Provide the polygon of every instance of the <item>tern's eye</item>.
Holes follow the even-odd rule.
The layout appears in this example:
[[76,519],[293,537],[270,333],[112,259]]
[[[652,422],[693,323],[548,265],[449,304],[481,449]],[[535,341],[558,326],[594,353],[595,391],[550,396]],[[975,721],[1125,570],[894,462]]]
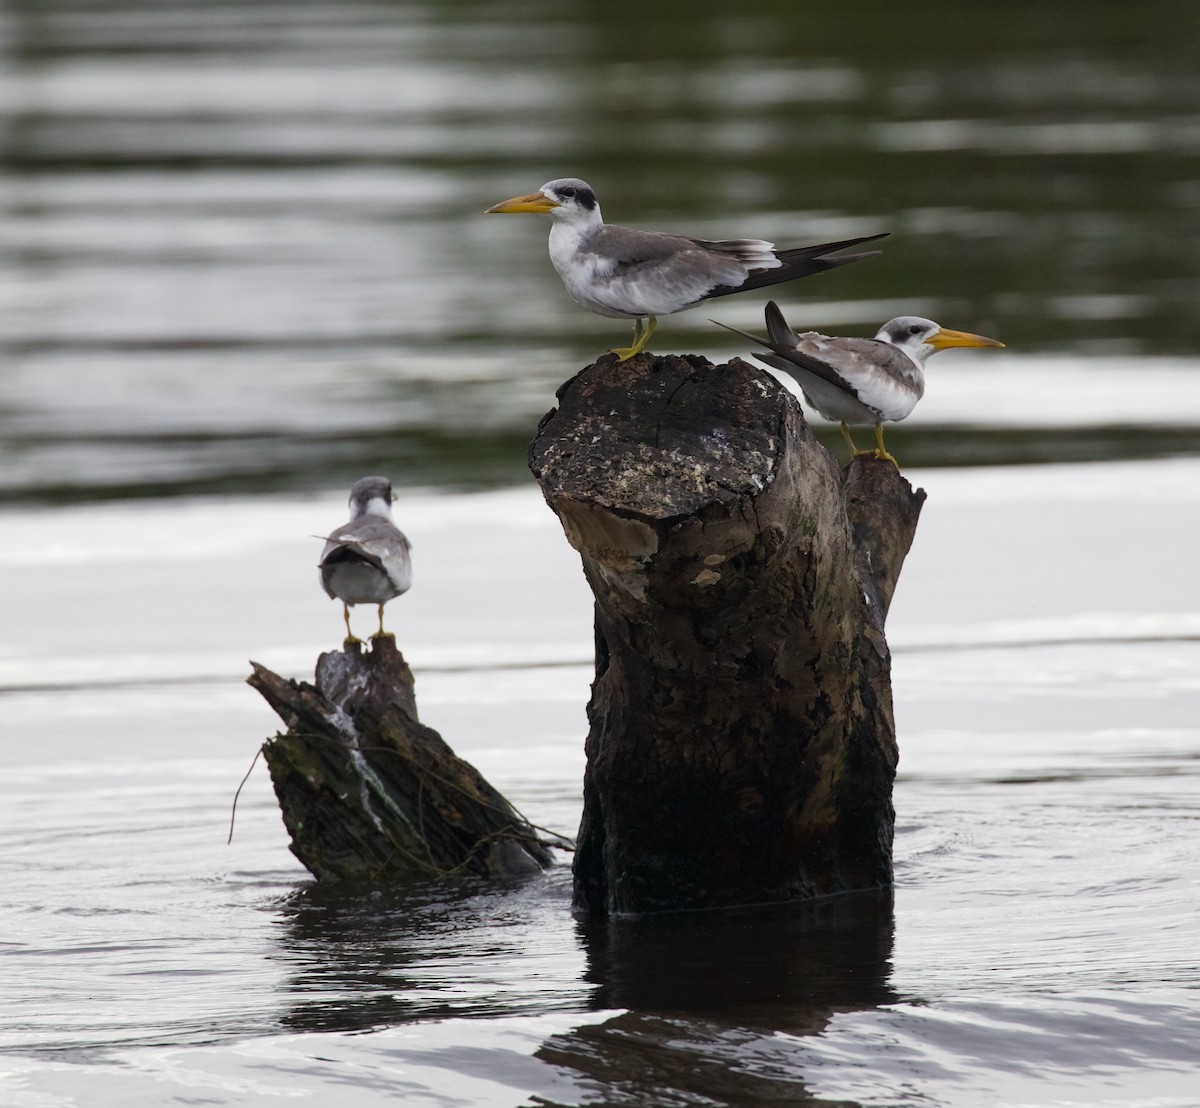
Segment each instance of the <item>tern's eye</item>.
[[919,325],[912,325],[909,329],[909,333],[914,336],[922,333],[923,327]]
[[570,199],[576,197],[576,189],[573,187],[566,187],[558,190],[558,195],[564,199]]

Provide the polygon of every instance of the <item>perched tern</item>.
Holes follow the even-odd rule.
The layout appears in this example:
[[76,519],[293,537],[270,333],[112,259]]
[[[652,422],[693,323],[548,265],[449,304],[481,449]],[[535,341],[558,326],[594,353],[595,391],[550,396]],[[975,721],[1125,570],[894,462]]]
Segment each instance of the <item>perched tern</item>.
[[391,505],[396,498],[389,480],[379,475],[359,479],[351,489],[349,497],[350,520],[329,535],[319,561],[320,581],[328,596],[342,601],[348,642],[361,642],[351,632],[349,607],[361,603],[377,604],[379,613],[379,635],[383,635],[383,610],[387,601],[406,592],[411,587],[412,573],[409,541],[392,521]]
[[623,361],[642,351],[655,330],[658,316],[681,312],[708,299],[785,282],[878,255],[878,250],[827,258],[831,252],[886,237],[886,233],[778,251],[772,243],[757,238],[713,241],[605,225],[594,190],[585,182],[572,177],[546,182],[536,193],[512,198],[488,208],[486,213],[543,213],[552,218],[549,240],[550,259],[573,299],[596,314],[611,318],[634,318],[634,345],[612,350]]
[[[924,363],[931,354],[947,348],[1002,348],[1004,343],[982,336],[943,328],[931,320],[914,316],[897,317],[884,324],[873,339],[827,336],[813,331],[797,334],[788,325],[775,301],[766,305],[765,316],[769,338],[764,339],[723,324],[717,324],[769,348],[773,353],[757,353],[753,356],[795,378],[808,404],[829,420],[840,421],[842,433],[854,456],[869,455],[898,464],[884,446],[881,422],[904,420],[925,392]],[[874,424],[876,450],[858,450],[846,424]]]

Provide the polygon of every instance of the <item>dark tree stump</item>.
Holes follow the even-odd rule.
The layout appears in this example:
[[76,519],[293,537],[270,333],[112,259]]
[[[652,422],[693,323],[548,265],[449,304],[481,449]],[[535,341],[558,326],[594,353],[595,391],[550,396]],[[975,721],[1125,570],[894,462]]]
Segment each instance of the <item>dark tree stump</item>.
[[582,563],[596,599],[596,674],[589,709],[584,807],[575,863],[575,906],[588,913],[639,912],[774,902],[890,885],[894,814],[891,799],[897,757],[884,620],[923,500],[889,462],[856,459],[844,475],[813,437],[794,398],[773,377],[739,360],[716,368],[702,358],[642,355],[621,364],[608,355],[564,385],[530,449],[530,467]]
[[317,879],[381,883],[464,874],[504,879],[534,872],[550,864],[549,845],[472,766],[457,757],[436,732],[418,722],[412,675],[390,634],[374,640],[371,651],[347,643],[343,651],[322,654],[317,662],[315,686],[286,680],[255,663],[248,683],[260,692],[287,725],[288,731],[268,740],[262,747],[295,855]]

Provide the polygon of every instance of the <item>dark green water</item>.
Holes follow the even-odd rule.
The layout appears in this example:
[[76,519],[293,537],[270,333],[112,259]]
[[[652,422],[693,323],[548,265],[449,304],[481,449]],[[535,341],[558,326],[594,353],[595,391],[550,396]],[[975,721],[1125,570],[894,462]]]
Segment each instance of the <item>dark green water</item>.
[[[488,204],[568,173],[594,184],[609,220],[712,237],[753,235],[788,243],[892,230],[882,258],[778,290],[796,326],[869,334],[888,316],[911,311],[1005,339],[1009,351],[933,362],[927,399],[893,440],[906,464],[941,465],[1160,456],[1199,449],[1200,297],[1200,10],[1187,3],[992,6],[751,3],[732,7],[683,4],[218,3],[33,0],[5,5],[0,21],[0,498],[8,501],[339,487],[372,469],[408,484],[475,489],[525,480],[524,446],[559,382],[627,334],[570,303],[546,259],[544,220],[481,216]],[[724,357],[748,353],[706,317],[757,327],[764,297],[750,294],[664,320],[652,348]],[[940,383],[968,371],[967,380],[1026,400],[997,416],[988,391],[959,390],[953,411],[936,409]],[[1077,412],[1079,390],[1056,387],[1063,365],[1095,367],[1102,399]]]

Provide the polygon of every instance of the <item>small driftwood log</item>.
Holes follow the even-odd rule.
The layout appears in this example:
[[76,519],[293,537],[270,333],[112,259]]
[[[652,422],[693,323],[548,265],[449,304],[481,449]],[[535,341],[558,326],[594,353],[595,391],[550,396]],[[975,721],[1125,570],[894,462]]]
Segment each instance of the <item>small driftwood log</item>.
[[575,907],[593,914],[722,907],[799,899],[843,891],[891,886],[894,812],[891,799],[897,756],[884,619],[924,500],[889,462],[855,459],[844,474],[811,434],[796,399],[770,375],[739,360],[717,367],[702,358],[641,355],[623,363],[608,355],[565,384],[530,449],[530,467],[582,563],[595,597],[596,675],[590,703],[583,813],[574,866]]
[[504,879],[535,872],[551,863],[548,844],[472,766],[457,757],[436,732],[418,722],[412,675],[391,634],[375,638],[370,651],[348,642],[342,651],[321,654],[316,667],[316,686],[284,679],[256,663],[248,680],[287,724],[288,731],[268,740],[262,748],[290,837],[292,851],[317,879],[381,883],[464,874]]

